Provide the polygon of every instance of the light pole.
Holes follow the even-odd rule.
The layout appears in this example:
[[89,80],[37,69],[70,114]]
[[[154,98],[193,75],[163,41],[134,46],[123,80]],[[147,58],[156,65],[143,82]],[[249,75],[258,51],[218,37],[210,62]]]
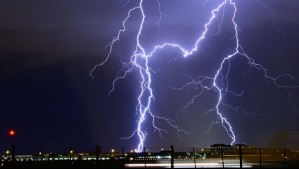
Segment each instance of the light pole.
[[[12,168],[14,168],[16,159],[15,158],[15,147],[12,139],[11,144],[11,148],[12,162],[11,160],[12,164]],[[12,138],[14,137],[16,133],[15,130],[11,129],[8,131],[8,135]]]
[[75,152],[71,149],[73,148],[70,148],[70,153],[69,151],[70,157],[71,162],[72,160],[72,154]]
[[197,168],[196,163],[196,155],[195,148],[193,148],[193,155],[195,168]]
[[72,148],[73,147],[70,147],[69,156],[70,160],[69,158],[70,166],[71,169],[73,165],[72,157],[73,158],[72,156],[74,152]]

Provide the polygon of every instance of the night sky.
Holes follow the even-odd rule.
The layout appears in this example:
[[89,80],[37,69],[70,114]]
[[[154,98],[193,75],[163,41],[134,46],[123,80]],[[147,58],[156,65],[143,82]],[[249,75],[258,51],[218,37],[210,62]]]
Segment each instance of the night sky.
[[[64,0],[56,1],[46,0],[42,1],[34,0],[1,0],[0,6],[0,153],[4,152],[11,144],[15,144],[18,152],[37,152],[42,145],[46,151],[64,152],[72,147],[80,151],[93,151],[95,145],[100,145],[105,149],[124,147],[128,149],[135,148],[138,140],[136,136],[126,141],[120,138],[130,136],[135,129],[137,117],[135,112],[140,80],[137,71],[130,73],[127,78],[117,82],[114,92],[109,96],[113,80],[121,67],[121,61],[129,59],[136,44],[137,25],[140,21],[140,14],[134,13],[127,26],[127,32],[121,35],[121,40],[116,44],[109,61],[103,66],[96,69],[93,73],[94,80],[89,74],[94,65],[104,60],[109,51],[104,47],[116,36],[129,9],[137,5],[137,1],[117,0]],[[155,101],[151,109],[155,114],[176,120],[175,124],[191,133],[187,135],[180,133],[181,141],[177,138],[176,131],[161,121],[158,122],[159,126],[169,130],[169,134],[163,134],[163,140],[150,126],[150,122],[146,123],[147,138],[145,147],[160,147],[172,145],[180,147],[207,147],[215,143],[230,144],[230,139],[220,125],[213,126],[208,134],[203,133],[208,130],[212,120],[216,118],[215,113],[204,114],[215,104],[217,97],[213,92],[205,92],[187,111],[183,111],[184,105],[196,94],[200,93],[199,89],[189,89],[180,91],[172,90],[171,87],[180,87],[189,81],[189,76],[194,78],[202,75],[213,76],[218,68],[222,59],[234,49],[234,43],[231,19],[232,11],[228,6],[225,11],[221,33],[216,36],[221,17],[216,20],[206,38],[200,45],[199,51],[187,58],[183,58],[178,50],[168,48],[159,52],[150,59],[150,65],[155,72],[152,76]],[[261,146],[282,146],[299,148],[299,88],[290,89],[292,97],[290,102],[288,93],[285,89],[276,87],[268,80],[264,78],[263,72],[255,69],[246,74],[250,68],[245,58],[237,57],[231,61],[231,73],[228,78],[230,90],[239,93],[244,92],[242,97],[226,95],[224,101],[234,107],[243,106],[244,112],[239,108],[237,112],[225,107],[222,111],[231,123],[239,143]],[[299,86],[299,0],[259,0],[268,6],[266,7],[254,0],[237,0],[238,14],[236,19],[240,29],[240,43],[247,54],[268,69],[269,74],[274,77],[283,74],[292,74],[296,79],[282,78],[277,82],[281,85]],[[188,49],[192,46],[203,29],[211,14],[211,9],[216,6],[212,0],[203,7],[204,0],[191,0],[187,1],[177,0],[160,0],[162,16],[158,27],[159,15],[157,1],[145,1],[144,6],[147,19],[143,33],[142,42],[147,50],[151,50],[154,45],[169,41],[178,43]],[[13,139],[7,135],[10,128],[16,129],[16,135]]]

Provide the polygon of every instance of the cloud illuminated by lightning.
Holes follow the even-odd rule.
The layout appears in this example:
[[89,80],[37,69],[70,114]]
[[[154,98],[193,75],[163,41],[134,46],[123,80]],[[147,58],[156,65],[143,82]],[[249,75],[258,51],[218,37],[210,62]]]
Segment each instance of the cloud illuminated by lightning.
[[[109,51],[107,56],[104,61],[95,66],[90,72],[90,76],[92,76],[92,72],[98,67],[107,63],[112,54],[112,52],[116,42],[120,41],[120,36],[126,32],[126,25],[129,19],[130,20],[132,15],[140,15],[141,19],[137,25],[138,32],[133,43],[137,43],[128,63],[123,62],[123,67],[118,73],[112,84],[112,88],[109,94],[114,91],[117,81],[125,78],[130,73],[137,70],[139,72],[140,80],[140,92],[137,99],[138,103],[136,107],[136,113],[138,117],[137,125],[136,129],[131,136],[126,138],[130,138],[137,135],[139,140],[137,151],[141,152],[144,146],[147,135],[144,128],[145,121],[151,119],[152,127],[160,133],[160,137],[162,132],[168,132],[164,129],[158,127],[157,120],[163,120],[176,130],[179,137],[181,132],[186,134],[189,133],[175,125],[175,121],[162,117],[156,115],[151,111],[151,107],[154,97],[152,86],[152,71],[149,65],[149,58],[155,56],[156,52],[170,47],[178,49],[181,53],[182,56],[186,58],[191,56],[201,48],[200,43],[206,38],[210,28],[217,17],[221,17],[221,22],[218,26],[218,31],[215,35],[220,33],[226,6],[230,6],[232,10],[232,16],[231,21],[233,25],[235,44],[234,49],[232,53],[224,57],[213,77],[205,76],[201,76],[193,79],[182,87],[174,89],[180,90],[190,86],[194,86],[202,89],[200,94],[194,96],[187,104],[184,108],[188,109],[188,106],[194,103],[196,98],[201,96],[204,91],[214,91],[218,94],[217,104],[206,113],[215,112],[217,116],[216,120],[212,122],[210,127],[215,124],[221,124],[230,138],[232,145],[236,143],[236,137],[232,126],[227,118],[223,114],[220,108],[223,106],[229,107],[236,111],[240,108],[235,108],[223,102],[223,98],[227,93],[242,97],[242,94],[237,94],[229,90],[228,85],[227,78],[230,72],[230,60],[236,57],[243,57],[247,59],[250,69],[254,68],[260,71],[262,71],[266,79],[270,80],[275,85],[280,88],[284,88],[289,94],[291,97],[289,89],[297,87],[298,86],[287,86],[281,85],[277,82],[281,77],[285,76],[293,78],[290,74],[285,74],[275,77],[269,76],[267,69],[260,64],[257,63],[245,53],[240,44],[239,35],[239,29],[236,20],[238,9],[234,0],[223,0],[218,2],[217,6],[213,9],[211,11],[209,20],[204,25],[204,29],[192,47],[188,49],[182,47],[180,44],[168,42],[154,46],[151,51],[146,51],[140,39],[141,39],[147,15],[144,10],[144,0],[140,0],[137,6],[130,9],[122,23],[122,27],[118,32],[118,33],[106,47]],[[161,20],[161,6],[159,1],[157,0],[160,14],[160,17],[157,23],[158,27]],[[224,66],[228,64],[228,68],[225,74]],[[206,81],[212,82],[210,86],[205,84]],[[206,0],[203,5],[209,2]],[[219,82],[221,80],[221,85]],[[264,7],[267,7],[263,4]]]

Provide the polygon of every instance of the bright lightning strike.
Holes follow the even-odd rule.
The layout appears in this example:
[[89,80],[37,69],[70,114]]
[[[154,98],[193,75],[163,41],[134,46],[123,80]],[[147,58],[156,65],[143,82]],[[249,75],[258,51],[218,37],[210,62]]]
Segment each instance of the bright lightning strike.
[[[155,98],[154,97],[152,86],[152,71],[149,65],[149,58],[154,56],[157,51],[170,47],[178,49],[181,53],[183,57],[189,57],[199,50],[200,44],[206,37],[210,28],[217,17],[221,17],[221,22],[218,26],[218,31],[215,35],[220,33],[226,6],[230,6],[232,10],[232,16],[231,21],[233,25],[235,45],[234,49],[232,53],[224,57],[213,77],[203,76],[194,79],[182,87],[176,89],[180,90],[190,86],[202,89],[200,93],[191,99],[183,109],[187,109],[190,105],[194,103],[196,98],[201,96],[204,91],[215,91],[218,95],[217,102],[214,107],[210,109],[207,113],[214,112],[217,114],[217,120],[212,122],[210,127],[215,124],[221,124],[230,138],[232,145],[236,143],[236,137],[232,126],[227,118],[222,114],[220,107],[225,106],[237,111],[237,109],[223,102],[223,97],[228,93],[238,96],[242,96],[242,94],[237,94],[229,90],[228,85],[227,78],[230,72],[230,60],[236,57],[243,57],[247,59],[250,69],[254,68],[263,72],[266,79],[270,80],[275,85],[280,88],[284,88],[289,94],[291,97],[290,89],[294,88],[299,86],[286,86],[278,84],[277,82],[281,77],[285,76],[293,78],[291,75],[286,74],[275,77],[270,76],[267,71],[262,65],[257,63],[250,57],[246,54],[241,46],[239,38],[239,29],[236,20],[238,10],[236,4],[235,0],[223,0],[219,2],[217,6],[211,10],[209,21],[204,24],[204,29],[193,46],[189,49],[184,48],[179,44],[167,42],[162,44],[157,45],[150,51],[146,51],[141,41],[145,21],[147,16],[144,10],[144,0],[140,0],[137,6],[130,9],[122,23],[122,29],[119,30],[117,36],[113,38],[111,42],[106,47],[109,51],[105,60],[97,65],[91,70],[90,75],[92,78],[92,73],[96,68],[105,64],[109,60],[116,42],[120,40],[121,35],[126,32],[126,25],[129,19],[130,20],[132,15],[140,15],[141,19],[138,25],[138,32],[133,43],[136,43],[134,51],[130,57],[130,63],[123,63],[123,67],[118,73],[112,84],[112,88],[109,94],[114,91],[117,81],[126,77],[131,71],[138,70],[140,77],[140,92],[137,99],[138,103],[136,107],[136,113],[138,116],[137,126],[132,135],[126,138],[131,138],[137,134],[139,141],[137,149],[140,153],[143,149],[147,135],[143,125],[149,117],[152,121],[152,127],[161,134],[163,132],[167,133],[166,129],[159,128],[156,123],[157,120],[163,120],[176,130],[179,138],[181,132],[187,134],[188,132],[176,126],[174,121],[166,118],[155,115],[151,110],[151,105]],[[158,8],[159,6],[160,17],[157,23],[158,27],[161,20],[161,3],[157,0]],[[205,85],[207,81],[212,82],[211,85]],[[228,69],[224,70],[225,65],[228,65]],[[204,5],[209,1],[205,0]],[[219,80],[223,82],[220,85]]]

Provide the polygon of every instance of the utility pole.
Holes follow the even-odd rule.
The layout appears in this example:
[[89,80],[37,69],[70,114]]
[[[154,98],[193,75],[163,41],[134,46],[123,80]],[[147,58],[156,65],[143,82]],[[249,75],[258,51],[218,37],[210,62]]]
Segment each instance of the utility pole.
[[238,145],[239,147],[239,152],[240,164],[240,168],[242,168],[242,145]]
[[262,148],[259,148],[259,154],[260,160],[259,158],[260,164],[260,168],[262,168]]
[[97,145],[95,148],[96,160],[96,168],[99,168],[99,156],[101,152],[101,147]]
[[11,161],[12,163],[11,164],[12,166],[10,167],[15,168],[15,161],[16,163],[15,153],[14,138],[14,137],[16,134],[15,130],[11,129],[12,130],[9,130],[8,134],[11,138],[12,139],[11,142],[11,153],[12,157]]
[[41,147],[40,158],[41,158],[40,162],[41,160],[41,168],[43,168],[43,160],[44,156],[43,147]]
[[221,150],[222,164],[223,169],[224,167],[224,157],[223,150],[223,146],[221,146]]
[[196,155],[194,147],[193,150],[193,155],[195,168],[197,168],[196,165]]
[[287,150],[288,149],[284,148],[284,163],[286,169],[287,167]]
[[174,168],[174,147],[175,146],[171,145],[171,168]]
[[144,165],[145,164],[144,168],[146,168],[146,151],[145,146],[143,151],[144,155],[144,159],[143,157],[144,161]]
[[122,147],[122,155],[123,159],[125,156],[124,151],[124,147]]
[[71,169],[73,165],[72,157],[73,159],[72,155],[74,151],[73,151],[72,147],[70,147],[69,152],[69,161],[70,159],[69,164]]

